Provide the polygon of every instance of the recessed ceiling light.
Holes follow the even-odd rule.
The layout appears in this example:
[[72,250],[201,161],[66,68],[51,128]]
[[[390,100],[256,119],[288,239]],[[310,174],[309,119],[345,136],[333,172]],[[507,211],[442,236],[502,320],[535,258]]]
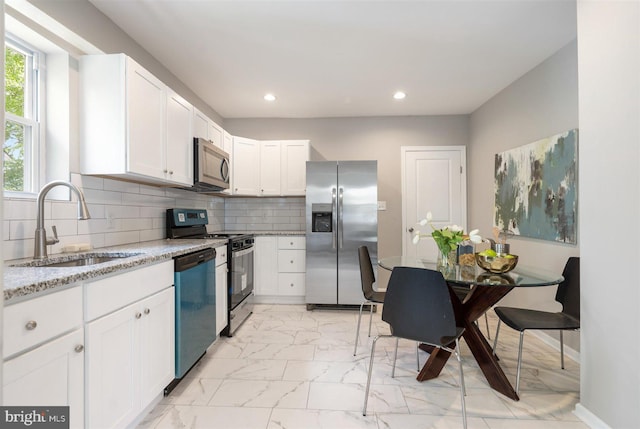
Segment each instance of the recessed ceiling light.
[[406,94],[405,93],[401,91],[398,91],[394,93],[393,98],[397,100],[401,100],[405,98],[406,96]]
[[269,101],[271,102],[276,100],[276,99],[275,95],[269,93],[264,96],[264,100]]

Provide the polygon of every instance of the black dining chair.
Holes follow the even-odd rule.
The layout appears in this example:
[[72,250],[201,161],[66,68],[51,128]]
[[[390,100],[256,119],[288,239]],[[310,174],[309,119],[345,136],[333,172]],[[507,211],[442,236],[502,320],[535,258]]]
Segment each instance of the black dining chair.
[[371,332],[373,309],[374,304],[383,304],[385,299],[385,292],[377,291],[373,288],[373,284],[376,282],[370,255],[367,246],[361,246],[358,248],[358,252],[361,280],[361,286],[364,299],[360,306],[356,332],[354,351],[354,356],[356,355],[358,343],[361,319],[364,304],[370,304],[370,317],[368,335],[370,338]]
[[520,332],[520,337],[516,378],[516,393],[519,392],[524,333],[526,329],[547,330],[560,330],[561,369],[564,369],[564,357],[563,330],[578,330],[580,326],[580,262],[579,257],[569,257],[562,274],[565,279],[558,286],[555,298],[562,306],[562,312],[548,312],[529,309],[509,307],[495,307],[494,309],[499,318],[493,348],[495,354],[501,321],[508,326]]
[[[463,426],[467,427],[464,378],[462,362],[459,352],[459,340],[465,329],[457,326],[448,287],[441,273],[437,271],[417,268],[401,267],[395,267],[392,272],[388,285],[381,319],[390,325],[391,335],[379,335],[373,340],[362,415],[366,414],[375,350],[377,340],[383,337],[393,337],[407,339],[437,347],[454,354],[459,364],[461,401]],[[394,371],[397,355],[397,346],[393,364]]]

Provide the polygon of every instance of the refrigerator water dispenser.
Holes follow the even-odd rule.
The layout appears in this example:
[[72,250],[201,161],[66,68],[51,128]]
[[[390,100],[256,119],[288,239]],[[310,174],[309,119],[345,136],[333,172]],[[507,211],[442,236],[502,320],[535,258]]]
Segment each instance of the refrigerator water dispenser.
[[312,232],[330,233],[333,231],[332,226],[332,215],[331,204],[312,204]]

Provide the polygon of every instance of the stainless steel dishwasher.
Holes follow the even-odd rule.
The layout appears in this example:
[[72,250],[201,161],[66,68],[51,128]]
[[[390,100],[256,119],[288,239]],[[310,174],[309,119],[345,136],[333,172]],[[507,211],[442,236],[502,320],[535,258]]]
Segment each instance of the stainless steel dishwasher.
[[216,337],[215,286],[215,249],[207,249],[174,258],[175,270],[174,278],[175,294],[175,379],[165,390],[165,395],[169,393],[175,386],[204,354],[209,346],[213,343]]

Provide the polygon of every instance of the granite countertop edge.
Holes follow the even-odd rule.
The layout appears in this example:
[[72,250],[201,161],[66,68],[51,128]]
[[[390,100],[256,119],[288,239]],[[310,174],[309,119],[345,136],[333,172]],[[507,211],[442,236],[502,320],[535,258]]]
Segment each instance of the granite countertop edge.
[[245,233],[249,233],[255,236],[304,236],[306,235],[306,231],[249,231]]
[[51,259],[58,261],[74,259],[79,255],[88,253],[95,254],[136,254],[133,256],[120,258],[107,262],[93,265],[78,267],[48,267],[14,266],[30,262],[32,258],[5,261],[3,277],[4,285],[4,301],[5,305],[11,304],[38,296],[47,292],[51,292],[80,281],[92,279],[132,268],[165,260],[181,255],[226,244],[227,239],[174,240],[164,239],[96,249],[85,252],[51,255]]

